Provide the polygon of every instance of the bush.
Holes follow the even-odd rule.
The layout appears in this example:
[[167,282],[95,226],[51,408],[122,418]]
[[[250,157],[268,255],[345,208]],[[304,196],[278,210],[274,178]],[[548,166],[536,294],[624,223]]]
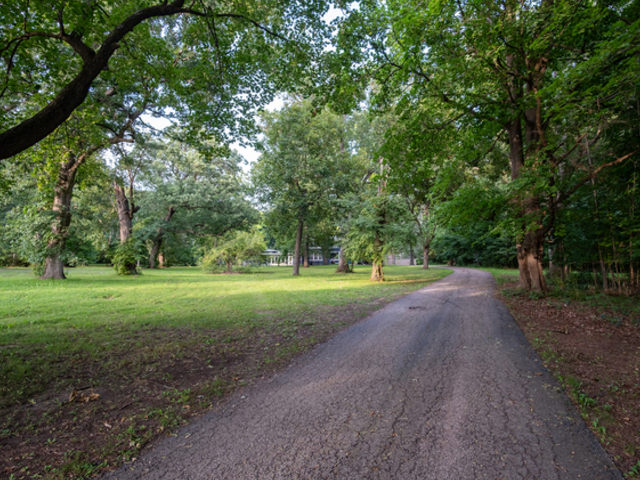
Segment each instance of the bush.
[[202,269],[208,273],[220,273],[224,272],[229,273],[235,272],[242,273],[247,273],[248,263],[258,264],[262,261],[261,254],[266,248],[262,232],[255,227],[251,232],[237,232],[232,236],[224,241],[205,255],[201,262]]
[[140,257],[138,245],[134,238],[131,235],[124,244],[119,244],[116,248],[112,256],[111,260],[118,275],[128,275],[139,274],[139,272],[136,268],[136,264]]
[[226,270],[226,265],[220,263],[219,258],[212,255],[207,255],[201,259],[200,265],[204,272],[213,274],[224,273]]

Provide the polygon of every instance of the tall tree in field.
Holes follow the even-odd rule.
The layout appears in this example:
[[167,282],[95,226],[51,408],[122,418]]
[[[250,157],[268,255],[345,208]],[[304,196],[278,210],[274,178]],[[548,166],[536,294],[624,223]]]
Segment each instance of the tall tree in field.
[[191,102],[227,103],[224,109],[211,109],[209,117],[224,118],[229,127],[239,122],[251,122],[251,115],[236,119],[232,118],[269,100],[277,88],[292,88],[302,74],[308,79],[312,53],[323,48],[325,26],[321,17],[329,6],[322,2],[301,2],[294,0],[269,0],[258,2],[235,1],[218,3],[201,0],[190,1],[180,0],[107,0],[96,2],[73,0],[63,2],[14,0],[0,4],[0,54],[4,60],[0,83],[0,107],[4,113],[0,119],[0,159],[9,158],[36,144],[56,130],[81,104],[86,106],[97,83],[106,82],[110,88],[118,87],[112,78],[122,61],[143,64],[147,55],[164,58],[177,69],[189,63],[193,70],[190,78],[161,73],[165,88],[179,93],[203,83],[218,83],[218,87],[197,95],[183,97],[187,113]]
[[153,160],[143,173],[141,180],[143,190],[140,194],[140,221],[137,234],[149,245],[149,268],[155,268],[158,255],[162,253],[165,240],[172,236],[183,235],[195,239],[211,237],[216,238],[238,229],[247,229],[257,221],[257,213],[246,198],[247,186],[241,175],[240,163],[241,158],[237,153],[219,148],[206,148],[199,150],[177,141],[164,141],[155,146]]
[[[50,232],[34,232],[46,241],[41,279],[64,279],[64,255],[66,242],[72,218],[71,203],[80,168],[88,162],[91,157],[107,146],[132,141],[132,127],[141,112],[125,112],[117,108],[105,108],[100,112],[110,114],[109,122],[111,126],[108,130],[95,124],[104,123],[101,115],[96,118],[93,112],[79,110],[65,122],[61,128],[35,149],[23,155],[20,161],[29,161],[33,164],[41,163],[42,167],[38,173],[42,176],[40,183],[43,187],[48,186],[52,197]],[[34,161],[29,158],[39,154],[39,159]]]
[[295,241],[293,275],[299,275],[299,264],[302,246],[304,226],[309,221],[312,208],[335,197],[337,191],[344,185],[349,173],[345,170],[346,154],[342,145],[344,122],[342,117],[325,109],[317,111],[309,100],[289,103],[278,113],[264,113],[262,117],[265,140],[261,144],[262,155],[254,167],[252,174],[256,194],[260,201],[272,208],[269,218],[271,222],[295,226]]
[[[379,86],[374,103],[405,110],[411,108],[430,117],[433,130],[453,125],[466,128],[475,141],[458,141],[456,155],[470,157],[469,146],[480,154],[492,151],[496,143],[507,142],[503,164],[511,179],[511,192],[508,200],[516,233],[516,247],[522,287],[535,290],[546,290],[543,267],[545,241],[555,226],[558,212],[567,205],[572,195],[607,167],[629,160],[637,151],[615,152],[602,141],[618,116],[620,105],[635,95],[633,86],[640,76],[634,58],[640,51],[638,10],[631,5],[586,4],[576,0],[556,2],[431,2],[427,8],[416,2],[363,1],[341,25],[339,52],[359,59],[353,66],[366,78],[376,78]],[[426,107],[439,103],[435,110]]]

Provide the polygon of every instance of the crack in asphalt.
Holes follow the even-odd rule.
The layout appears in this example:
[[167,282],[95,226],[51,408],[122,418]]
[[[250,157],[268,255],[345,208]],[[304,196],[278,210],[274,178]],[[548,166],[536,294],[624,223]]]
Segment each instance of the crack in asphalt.
[[104,480],[171,479],[461,479],[623,479],[618,470],[530,346],[504,305],[491,296],[496,284],[490,274],[478,270],[455,268],[453,274],[388,306],[300,358],[280,373],[234,394],[224,405],[151,448],[140,459],[104,476]]

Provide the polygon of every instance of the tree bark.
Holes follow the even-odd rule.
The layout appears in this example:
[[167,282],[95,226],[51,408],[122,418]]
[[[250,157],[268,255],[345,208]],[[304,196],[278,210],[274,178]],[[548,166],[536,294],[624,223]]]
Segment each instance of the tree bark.
[[[514,116],[509,122],[505,123],[505,129],[508,135],[509,153],[512,180],[516,180],[525,164],[525,139],[527,143],[527,156],[536,156],[540,151],[540,140],[542,120],[539,109],[531,108],[524,111],[520,110],[520,101],[523,96],[523,84],[516,76],[509,78],[507,85],[507,90],[514,108]],[[542,268],[542,261],[544,253],[543,243],[546,233],[540,224],[533,229],[525,223],[520,234],[520,238],[516,246],[521,288],[540,291],[547,291]],[[529,215],[534,216],[540,211],[540,203],[538,197],[526,197],[514,199],[523,217]],[[506,56],[507,66],[515,72],[518,68],[518,59],[515,54],[511,53]],[[528,94],[535,90],[536,79],[528,78],[526,87]],[[507,17],[515,15],[511,5],[507,4]],[[547,67],[544,59],[540,59],[539,71]],[[525,133],[523,134],[523,116]]]
[[152,245],[152,246],[149,257],[149,268],[151,269],[155,269],[156,267],[156,257],[157,259],[162,245],[163,239],[161,236],[158,240],[157,236]]
[[383,275],[383,266],[382,262],[376,262],[374,261],[372,265],[372,271],[370,279],[370,281],[381,282],[384,280]]
[[344,254],[344,248],[340,247],[338,258],[338,267],[336,271],[336,273],[347,273],[348,269],[346,258]]
[[[121,245],[126,243],[132,232],[132,220],[139,207],[133,204],[133,200],[128,198],[123,187],[114,182],[114,189],[116,197],[118,218],[119,222],[120,238]],[[129,262],[124,267],[133,274],[137,272],[135,262]]]
[[297,229],[295,247],[294,251],[293,268],[293,275],[295,276],[299,275],[300,259],[301,250],[302,236],[304,224],[302,216],[299,219]]
[[523,241],[517,244],[517,257],[520,275],[520,285],[523,289],[545,292],[549,291],[548,290],[543,273],[542,261],[544,253],[544,236],[540,230],[536,231],[527,231],[524,235]]
[[384,280],[383,275],[383,263],[382,254],[383,243],[379,236],[378,232],[374,241],[373,249],[375,253],[375,256],[372,262],[372,271],[370,281],[380,282]]
[[308,268],[310,267],[309,258],[309,241],[308,237],[305,237],[304,250],[304,261],[303,266],[304,268]]
[[121,244],[124,244],[130,236],[132,232],[132,224],[133,214],[129,200],[126,195],[124,188],[114,182],[114,189],[116,197],[117,207],[117,211],[119,223],[120,240]]
[[64,263],[61,257],[62,251],[64,250],[72,215],[71,214],[71,203],[76,174],[79,167],[85,160],[88,154],[84,154],[77,157],[71,152],[67,161],[61,164],[58,174],[54,193],[53,210],[55,217],[51,227],[53,237],[48,243],[46,248],[45,269],[40,279],[65,279],[64,270]]
[[410,266],[414,266],[415,264],[415,257],[413,247],[411,244],[409,247],[409,264]]
[[423,264],[422,268],[425,269],[429,269],[429,259],[430,247],[430,243],[425,243],[423,246]]
[[[154,238],[152,247],[149,258],[149,268],[154,270],[155,266],[155,260],[159,253],[164,237],[165,232],[163,227],[159,227],[157,231],[156,237]],[[167,214],[164,219],[164,224],[169,223],[172,217],[175,212],[174,206],[170,206]]]

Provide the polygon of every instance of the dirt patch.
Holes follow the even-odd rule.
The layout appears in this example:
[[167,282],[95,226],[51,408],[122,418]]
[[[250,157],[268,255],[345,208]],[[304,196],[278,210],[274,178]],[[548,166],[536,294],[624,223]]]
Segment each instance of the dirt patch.
[[622,472],[628,474],[629,478],[640,478],[640,320],[635,313],[623,312],[606,306],[559,298],[532,298],[527,294],[517,291],[517,283],[505,283],[499,297],[508,307],[519,325],[546,365],[564,386],[579,409],[586,423],[596,435]]
[[[6,406],[0,409],[0,478],[22,479],[31,478],[88,478],[136,458],[147,445],[225,401],[230,392],[281,369],[294,358],[403,295],[399,294],[374,301],[337,307],[323,307],[299,317],[276,318],[268,328],[257,322],[241,329],[197,331],[186,329],[168,329],[150,328],[135,332],[128,345],[110,352],[109,358],[95,359],[79,356],[64,359],[65,370],[52,383],[54,387],[23,404]],[[30,353],[36,359],[38,352]]]

